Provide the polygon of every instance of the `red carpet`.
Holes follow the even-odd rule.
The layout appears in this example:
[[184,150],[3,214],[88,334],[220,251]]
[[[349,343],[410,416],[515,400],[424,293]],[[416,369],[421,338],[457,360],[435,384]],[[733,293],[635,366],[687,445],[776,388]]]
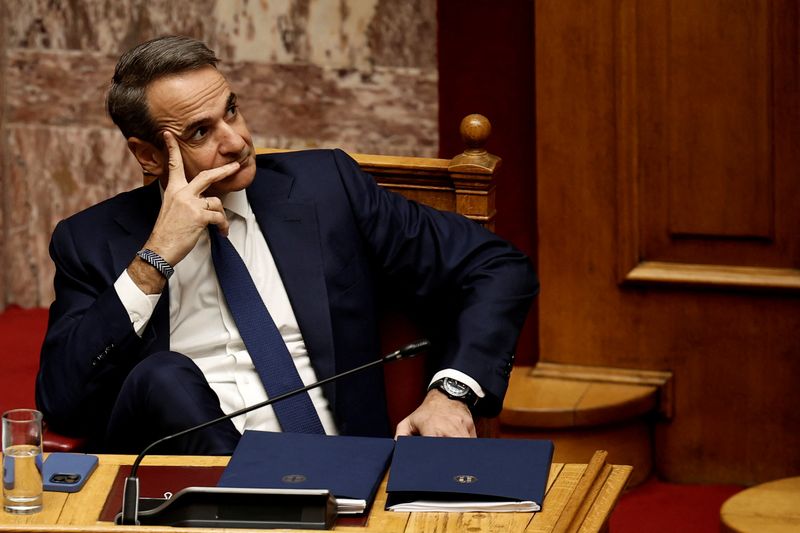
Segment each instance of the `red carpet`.
[[622,496],[610,519],[610,533],[717,533],[720,527],[719,512],[721,506],[729,497],[744,489],[740,486],[728,485],[696,485],[665,483],[655,479],[651,479]]

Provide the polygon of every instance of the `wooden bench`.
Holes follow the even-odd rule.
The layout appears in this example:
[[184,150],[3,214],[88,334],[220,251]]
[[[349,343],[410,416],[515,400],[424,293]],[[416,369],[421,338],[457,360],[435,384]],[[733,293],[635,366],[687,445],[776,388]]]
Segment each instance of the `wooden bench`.
[[611,462],[627,464],[635,467],[628,486],[635,486],[649,477],[653,463],[652,425],[657,415],[665,419],[671,418],[672,403],[671,372],[663,372],[541,362],[535,367],[517,366],[512,373],[508,391],[500,418],[500,436],[551,439],[555,442],[554,461],[565,462],[584,460],[597,448],[608,450]]

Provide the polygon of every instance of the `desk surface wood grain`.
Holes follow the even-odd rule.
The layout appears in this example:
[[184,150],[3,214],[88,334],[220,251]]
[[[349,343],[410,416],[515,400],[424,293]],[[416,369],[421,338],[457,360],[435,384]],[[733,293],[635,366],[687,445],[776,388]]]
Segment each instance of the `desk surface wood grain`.
[[720,513],[721,519],[721,526],[720,531],[724,533],[788,533],[797,532],[800,524],[800,477],[793,477],[760,484],[743,491],[731,497],[723,503]]
[[[631,473],[631,466],[605,464],[605,452],[597,452],[588,465],[553,463],[542,512],[536,513],[397,513],[383,510],[386,497],[384,480],[377,493],[366,527],[338,526],[333,530],[366,533],[378,532],[387,533],[478,531],[522,531],[534,533],[555,532],[574,532],[587,533],[603,530],[609,516]],[[31,515],[14,515],[0,511],[0,532],[104,532],[137,531],[171,533],[201,533],[213,530],[204,528],[181,528],[150,526],[116,526],[111,523],[97,521],[120,465],[130,465],[135,457],[126,455],[100,455],[100,464],[92,477],[81,491],[75,494],[44,492],[44,511]],[[229,457],[150,456],[143,461],[142,465],[164,465],[225,466]],[[244,531],[239,528],[213,531]]]

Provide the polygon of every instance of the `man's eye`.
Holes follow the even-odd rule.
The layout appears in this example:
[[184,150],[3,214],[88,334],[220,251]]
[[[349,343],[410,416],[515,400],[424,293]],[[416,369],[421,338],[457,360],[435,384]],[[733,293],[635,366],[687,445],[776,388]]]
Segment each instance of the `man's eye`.
[[204,137],[208,131],[208,129],[204,127],[200,127],[195,130],[191,136],[190,139],[195,141],[200,140]]
[[229,119],[235,117],[238,113],[238,105],[233,105],[229,106],[226,112],[226,119]]

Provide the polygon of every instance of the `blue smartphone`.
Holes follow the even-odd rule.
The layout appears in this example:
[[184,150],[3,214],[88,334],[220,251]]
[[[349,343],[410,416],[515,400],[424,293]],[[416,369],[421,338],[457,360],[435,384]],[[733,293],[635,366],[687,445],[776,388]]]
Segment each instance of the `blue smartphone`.
[[75,453],[68,453],[54,452],[49,454],[43,465],[42,475],[43,483],[43,489],[47,491],[68,492],[76,492],[81,489],[97,466],[98,462],[98,457],[94,455]]

